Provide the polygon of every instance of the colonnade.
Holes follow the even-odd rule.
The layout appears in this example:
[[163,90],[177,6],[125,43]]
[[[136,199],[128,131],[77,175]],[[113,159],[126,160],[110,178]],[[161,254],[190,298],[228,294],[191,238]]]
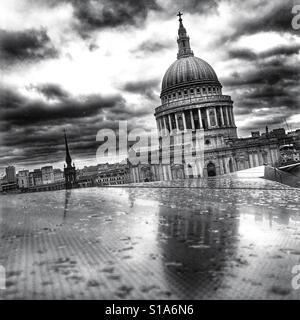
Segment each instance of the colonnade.
[[210,129],[226,127],[234,127],[235,125],[234,119],[233,110],[232,106],[218,106],[214,107],[209,107],[195,108],[167,114],[162,116],[158,116],[156,120],[157,122],[157,127],[160,132],[166,129],[170,132],[175,131],[184,131],[188,129]]

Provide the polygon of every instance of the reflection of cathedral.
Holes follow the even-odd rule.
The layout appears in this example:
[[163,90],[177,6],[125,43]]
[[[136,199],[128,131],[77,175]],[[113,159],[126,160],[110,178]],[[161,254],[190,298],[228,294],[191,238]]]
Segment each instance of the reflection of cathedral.
[[[271,134],[267,132],[261,135],[257,132],[252,132],[252,137],[238,139],[233,110],[233,102],[230,96],[222,94],[222,86],[213,68],[205,61],[194,56],[186,30],[182,22],[181,14],[179,12],[178,49],[177,60],[168,68],[162,80],[161,105],[155,109],[155,116],[161,142],[165,134],[170,133],[171,138],[170,159],[170,164],[162,164],[161,160],[159,164],[139,164],[131,167],[131,180],[134,182],[177,179],[191,177],[213,176],[228,173],[265,164],[275,164],[279,157],[279,146],[289,138],[284,132],[277,130],[281,135]],[[172,154],[172,138],[180,136],[188,130],[202,130],[204,134],[202,144],[204,151],[204,161],[199,161],[193,166],[186,162],[180,165],[174,163],[175,154],[174,149]]]
[[[208,201],[203,201],[200,207],[196,205],[193,211],[186,211],[180,208],[176,215],[167,208],[160,206],[159,216],[160,222],[158,230],[160,238],[165,239],[160,246],[162,255],[165,262],[163,270],[171,291],[176,291],[179,299],[183,298],[188,299],[211,298],[211,296],[216,294],[216,289],[222,287],[230,262],[235,260],[237,255],[239,219],[235,219],[223,220],[219,219],[224,213],[218,204]],[[234,217],[237,213],[235,204],[230,206],[223,204],[227,212],[230,212],[230,217]],[[206,214],[199,214],[202,210]]]

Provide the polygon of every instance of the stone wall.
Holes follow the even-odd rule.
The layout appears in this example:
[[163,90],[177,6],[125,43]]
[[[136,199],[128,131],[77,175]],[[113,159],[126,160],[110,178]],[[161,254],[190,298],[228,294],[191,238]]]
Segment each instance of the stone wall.
[[205,150],[204,159],[197,159],[194,164],[190,164],[186,163],[182,164],[139,164],[134,166],[132,165],[129,166],[130,174],[130,182],[138,182],[159,181],[181,179],[206,177],[210,176],[227,174],[233,172],[263,165],[264,164],[275,165],[279,158],[280,154],[279,155],[278,145],[274,144],[266,145],[258,145],[255,147],[252,143],[243,147],[239,146],[237,147],[233,145],[231,147],[208,150]]

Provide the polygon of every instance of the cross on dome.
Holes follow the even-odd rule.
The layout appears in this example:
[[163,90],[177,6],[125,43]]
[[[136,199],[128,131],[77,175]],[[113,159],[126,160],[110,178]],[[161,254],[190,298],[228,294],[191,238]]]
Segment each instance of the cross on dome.
[[183,21],[182,20],[181,16],[184,14],[179,11],[177,15],[179,17],[179,21]]

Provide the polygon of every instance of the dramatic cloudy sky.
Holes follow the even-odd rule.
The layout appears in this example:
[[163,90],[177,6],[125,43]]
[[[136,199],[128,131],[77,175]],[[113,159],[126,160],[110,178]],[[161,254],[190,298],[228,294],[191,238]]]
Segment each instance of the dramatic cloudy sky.
[[203,58],[213,66],[223,86],[223,94],[230,94],[234,101],[234,112],[240,136],[248,136],[253,129],[273,128],[285,125],[284,118],[292,128],[300,127],[299,102],[299,52],[300,48],[299,31],[293,30],[291,25],[293,0],[249,0],[245,1],[229,0],[184,0],[85,0],[0,0],[0,171],[9,164],[15,164],[18,169],[38,167],[43,164],[51,163],[61,167],[64,157],[63,128],[67,128],[72,155],[77,165],[94,164],[97,147],[96,134],[102,128],[118,128],[118,120],[128,120],[129,128],[144,128],[148,130],[155,128],[154,108],[160,104],[159,99],[161,80],[168,66],[176,59],[177,47],[176,40],[178,24],[176,12],[181,9],[184,13],[184,23],[190,36],[192,48],[196,56]]

